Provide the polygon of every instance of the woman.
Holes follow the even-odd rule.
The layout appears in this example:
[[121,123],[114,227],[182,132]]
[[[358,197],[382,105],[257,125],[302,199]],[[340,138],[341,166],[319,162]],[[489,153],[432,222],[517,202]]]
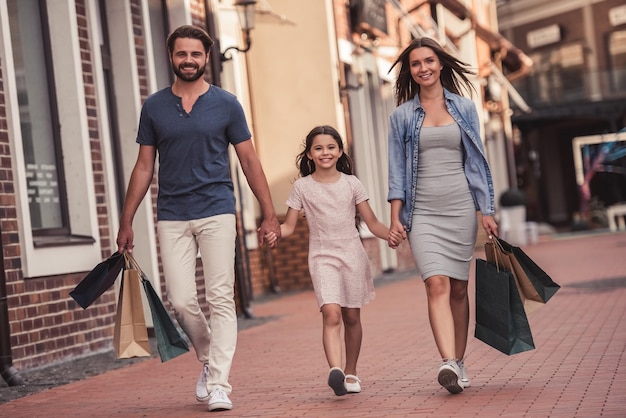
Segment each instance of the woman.
[[497,235],[497,225],[494,219],[494,193],[491,175],[479,134],[479,119],[474,103],[460,94],[461,85],[471,94],[472,88],[466,74],[472,74],[467,65],[446,52],[431,38],[414,39],[401,53],[391,68],[400,65],[395,87],[397,107],[390,117],[389,140],[389,192],[388,199],[391,204],[391,220],[390,231],[406,232],[416,264],[424,282],[427,294],[429,319],[435,342],[442,359],[438,372],[438,382],[451,393],[459,393],[470,384],[464,365],[469,323],[469,302],[467,290],[470,264],[476,239],[477,209],[482,212],[482,225],[488,236]]

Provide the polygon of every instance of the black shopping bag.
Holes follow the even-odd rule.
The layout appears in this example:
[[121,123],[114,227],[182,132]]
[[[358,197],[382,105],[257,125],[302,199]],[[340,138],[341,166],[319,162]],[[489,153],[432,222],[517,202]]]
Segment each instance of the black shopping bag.
[[124,258],[122,253],[115,252],[107,259],[97,265],[69,294],[84,310],[108,289],[113,285],[124,265]]
[[476,259],[476,316],[475,337],[505,354],[510,355],[534,349],[534,342],[522,301],[514,278],[511,272],[500,269],[482,259]]
[[499,238],[496,238],[504,252],[510,254],[510,258],[513,265],[513,272],[521,283],[526,282],[530,282],[543,302],[547,302],[560,288],[543,269],[538,266],[521,248],[514,246]]
[[162,362],[172,359],[189,351],[189,346],[185,338],[178,329],[159,296],[154,289],[150,281],[141,270],[131,254],[126,256],[133,269],[139,272],[146,296],[149,303],[158,350]]

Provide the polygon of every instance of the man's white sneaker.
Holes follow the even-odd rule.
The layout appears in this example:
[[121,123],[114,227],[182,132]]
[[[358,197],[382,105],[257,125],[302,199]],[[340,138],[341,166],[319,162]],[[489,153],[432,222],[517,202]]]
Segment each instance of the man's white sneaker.
[[467,371],[464,365],[464,360],[460,360],[456,362],[458,366],[460,371],[460,380],[462,388],[466,388],[470,387],[470,380],[468,376]]
[[456,361],[452,360],[448,360],[443,362],[439,368],[438,375],[438,382],[452,394],[457,394],[463,392],[463,387],[460,380],[460,371]]
[[207,384],[209,376],[209,365],[205,363],[202,370],[197,382],[196,389],[196,398],[198,402],[205,402],[209,400],[210,395],[208,391]]
[[231,401],[225,391],[220,388],[217,388],[211,391],[208,403],[208,407],[209,411],[230,410],[232,409],[233,405]]

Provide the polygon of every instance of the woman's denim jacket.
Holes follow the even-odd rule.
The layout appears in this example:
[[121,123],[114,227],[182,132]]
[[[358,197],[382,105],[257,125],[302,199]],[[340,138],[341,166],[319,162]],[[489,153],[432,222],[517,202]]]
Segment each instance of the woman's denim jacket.
[[[411,228],[412,218],[417,180],[419,149],[419,134],[425,115],[417,94],[413,99],[402,104],[391,114],[388,140],[389,160],[389,184],[388,201],[400,199],[403,203],[399,219],[409,232]],[[474,102],[469,99],[450,92],[444,89],[444,94],[447,110],[461,128],[461,135],[464,152],[464,170],[475,205],[476,209],[481,211],[483,215],[491,215],[495,214],[494,193],[492,178],[480,137],[479,120]]]

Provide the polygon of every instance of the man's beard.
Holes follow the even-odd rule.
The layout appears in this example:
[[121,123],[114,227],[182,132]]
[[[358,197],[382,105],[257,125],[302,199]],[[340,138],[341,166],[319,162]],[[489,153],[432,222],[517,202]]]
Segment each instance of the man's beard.
[[197,80],[204,75],[206,69],[206,65],[197,68],[196,73],[184,73],[179,69],[182,65],[178,67],[172,66],[173,71],[179,80],[188,82],[192,82]]

